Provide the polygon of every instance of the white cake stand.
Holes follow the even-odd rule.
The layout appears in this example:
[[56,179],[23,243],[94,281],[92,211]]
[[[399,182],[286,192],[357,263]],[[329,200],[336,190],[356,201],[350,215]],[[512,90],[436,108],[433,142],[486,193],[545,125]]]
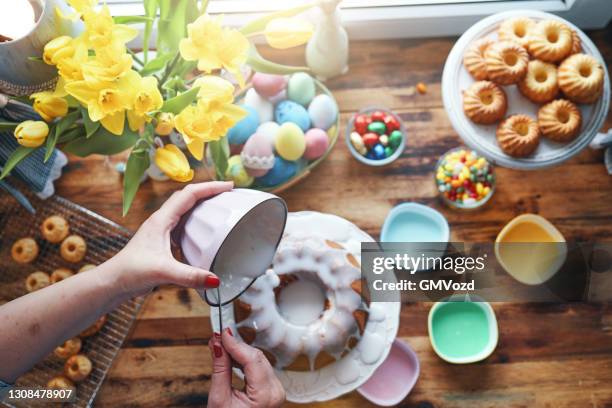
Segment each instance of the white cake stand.
[[[609,108],[610,96],[610,82],[606,65],[596,46],[581,30],[569,22],[557,16],[543,12],[531,10],[517,10],[495,14],[481,20],[466,31],[455,44],[446,61],[442,79],[442,91],[444,107],[455,130],[467,145],[481,154],[493,163],[506,167],[524,170],[531,170],[556,165],[576,155],[590,143],[603,124]],[[562,21],[577,32],[582,42],[583,53],[591,55],[601,62],[605,73],[603,95],[594,105],[578,104],[584,118],[580,135],[570,143],[563,144],[551,141],[543,137],[536,151],[527,158],[514,158],[504,153],[498,145],[495,137],[496,125],[477,125],[470,121],[463,112],[462,92],[475,82],[463,65],[463,57],[467,49],[473,41],[485,37],[497,38],[497,28],[503,20],[520,16],[529,17],[535,20],[552,19]],[[538,106],[522,96],[516,86],[504,86],[508,99],[508,108],[507,115],[522,113],[537,117]]]
[[[318,370],[304,372],[277,370],[276,374],[285,388],[287,399],[292,402],[303,403],[326,401],[333,399],[356,389],[369,379],[374,372],[384,361],[388,355],[399,328],[399,319],[401,304],[398,292],[396,302],[371,302],[369,319],[359,344],[341,359]],[[304,211],[306,212],[289,213],[285,232],[294,238],[321,237],[341,244],[360,261],[361,242],[374,242],[373,238],[350,222],[335,215]],[[236,333],[233,305],[229,305],[223,308],[223,323]],[[211,323],[215,331],[219,331],[218,308],[211,308]],[[381,348],[373,355],[371,346],[374,339]],[[362,351],[367,351],[367,363],[363,361]],[[236,374],[242,377],[242,371],[235,369]]]

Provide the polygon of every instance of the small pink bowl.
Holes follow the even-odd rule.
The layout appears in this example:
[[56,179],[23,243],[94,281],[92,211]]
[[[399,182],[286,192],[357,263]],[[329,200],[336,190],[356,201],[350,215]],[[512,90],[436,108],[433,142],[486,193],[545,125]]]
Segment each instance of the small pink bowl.
[[397,338],[393,343],[388,356],[384,362],[379,366],[371,377],[360,387],[357,390],[362,396],[371,402],[379,406],[393,406],[399,404],[410,392],[416,383],[420,373],[420,366],[418,358],[416,354],[407,344]]

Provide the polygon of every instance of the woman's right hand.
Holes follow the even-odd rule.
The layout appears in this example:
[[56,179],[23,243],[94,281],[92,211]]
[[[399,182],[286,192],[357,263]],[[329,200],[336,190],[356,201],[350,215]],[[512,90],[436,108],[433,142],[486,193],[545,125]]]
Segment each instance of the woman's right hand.
[[[213,360],[213,370],[208,402],[208,408],[273,408],[282,406],[285,400],[285,392],[272,367],[263,352],[237,340],[228,328],[220,335],[216,332],[209,343]],[[232,388],[232,360],[241,365],[245,376],[246,388],[242,391]]]

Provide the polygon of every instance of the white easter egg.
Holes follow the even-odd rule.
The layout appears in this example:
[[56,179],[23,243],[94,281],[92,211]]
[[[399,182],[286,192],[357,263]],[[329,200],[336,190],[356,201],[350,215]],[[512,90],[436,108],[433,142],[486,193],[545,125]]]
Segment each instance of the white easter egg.
[[338,108],[334,100],[329,96],[325,94],[320,94],[313,99],[308,108],[308,111],[311,121],[313,127],[327,130],[336,122],[338,113]]
[[247,92],[244,98],[244,104],[253,108],[258,112],[260,123],[267,122],[273,120],[274,111],[274,107],[272,103],[265,98],[261,97],[255,90],[254,88],[250,88]]
[[271,121],[269,122],[265,122],[261,124],[258,128],[256,133],[259,133],[265,135],[268,139],[269,140],[271,145],[274,145],[276,138],[277,133],[280,127],[276,122]]

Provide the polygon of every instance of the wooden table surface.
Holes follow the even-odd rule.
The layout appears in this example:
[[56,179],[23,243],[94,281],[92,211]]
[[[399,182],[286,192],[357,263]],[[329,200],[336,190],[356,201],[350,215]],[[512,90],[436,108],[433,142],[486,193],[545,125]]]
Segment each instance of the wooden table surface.
[[[453,241],[492,241],[504,224],[517,215],[528,212],[540,214],[552,221],[568,239],[612,240],[612,178],[605,173],[602,152],[587,149],[577,157],[558,167],[526,173],[497,167],[498,189],[490,203],[480,211],[470,213],[454,212],[442,206],[437,197],[433,181],[434,166],[440,155],[461,143],[448,120],[442,104],[440,83],[444,62],[455,38],[410,40],[358,42],[351,43],[350,70],[348,75],[327,82],[339,102],[343,124],[357,110],[368,105],[382,105],[391,108],[401,116],[408,130],[408,146],[402,157],[390,166],[378,169],[363,166],[352,158],[343,140],[339,141],[331,155],[306,180],[280,195],[288,202],[290,211],[313,210],[331,213],[347,218],[377,238],[388,211],[400,202],[415,201],[429,205],[441,211],[449,220]],[[593,407],[612,406],[612,310],[609,305],[563,304],[559,305],[494,304],[501,336],[496,351],[483,363],[461,366],[446,364],[435,355],[429,343],[426,321],[430,304],[405,304],[402,309],[399,336],[417,352],[421,363],[421,375],[413,391],[401,405],[405,407],[501,407],[516,406]],[[211,335],[209,309],[193,291],[165,286],[149,296],[132,331],[104,384],[96,401],[98,407],[132,406],[136,407],[201,406],[206,403],[210,383],[211,363],[207,342]],[[57,193],[133,230],[181,185],[173,182],[145,182],[127,218],[121,218],[121,178],[101,156],[81,160],[73,157],[57,186]],[[589,34],[600,49],[610,70],[612,62],[612,26]],[[312,405],[336,407],[371,406],[356,391],[326,404]],[[302,50],[280,53],[266,49],[264,55],[295,64],[302,62]],[[417,94],[415,87],[419,81],[427,84],[427,94]],[[612,123],[610,114],[604,129],[608,129]],[[205,174],[198,174],[197,179],[206,180]]]

